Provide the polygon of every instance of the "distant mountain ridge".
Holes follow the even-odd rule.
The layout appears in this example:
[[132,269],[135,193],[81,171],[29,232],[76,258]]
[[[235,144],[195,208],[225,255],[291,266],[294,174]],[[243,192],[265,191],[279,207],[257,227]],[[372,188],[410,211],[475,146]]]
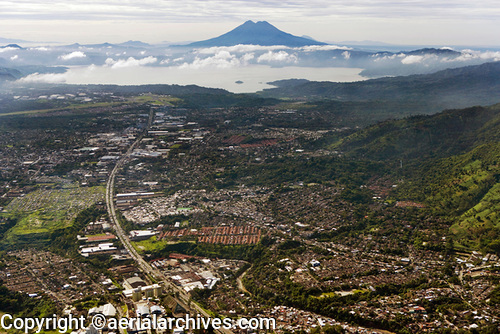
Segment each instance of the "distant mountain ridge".
[[267,46],[278,45],[282,45],[290,47],[298,47],[310,45],[326,45],[326,43],[319,42],[312,39],[296,36],[282,31],[265,21],[254,22],[249,20],[229,32],[215,38],[196,42],[186,45],[189,47],[203,47],[226,46],[232,46],[240,44],[247,44]]
[[278,88],[267,89],[259,94],[263,96],[278,98],[306,98],[310,100],[327,99],[342,101],[409,101],[424,102],[428,105],[434,105],[433,110],[428,110],[428,113],[435,112],[447,108],[463,108],[475,105],[490,105],[500,102],[500,61],[479,65],[443,70],[431,74],[389,77],[349,83],[323,82],[281,81],[277,82]]
[[22,49],[23,49],[22,47],[17,44],[7,44],[9,45],[1,46],[0,47],[0,48],[4,49],[7,48]]
[[5,43],[9,44],[20,43],[34,43],[31,41],[20,39],[8,38],[0,37],[0,43],[4,44]]
[[151,47],[151,45],[147,43],[140,41],[129,40],[129,41],[118,44],[117,45],[125,47],[129,47],[146,48]]
[[5,81],[13,81],[21,77],[21,73],[18,70],[10,68],[6,68],[0,67],[0,82]]
[[410,55],[441,55],[456,56],[460,56],[461,54],[462,53],[451,49],[443,48],[438,49],[436,48],[422,48],[424,49],[419,49],[408,52],[405,52],[405,54]]

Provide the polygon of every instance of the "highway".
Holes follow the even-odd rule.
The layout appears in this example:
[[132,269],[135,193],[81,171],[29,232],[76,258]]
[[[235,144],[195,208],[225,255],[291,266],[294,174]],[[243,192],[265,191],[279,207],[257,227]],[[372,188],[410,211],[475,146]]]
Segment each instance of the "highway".
[[[163,282],[164,286],[170,288],[173,293],[178,293],[177,301],[183,308],[192,313],[199,314],[207,318],[211,316],[198,305],[190,301],[190,296],[181,288],[174,284],[162,273],[157,269],[155,269],[146,261],[143,258],[132,245],[128,236],[121,226],[116,214],[114,199],[114,190],[116,174],[121,167],[125,163],[132,153],[135,147],[139,144],[151,125],[154,117],[154,112],[151,108],[147,126],[143,133],[134,141],[123,156],[117,162],[110,174],[107,182],[106,191],[106,205],[110,221],[119,239],[130,255],[137,264],[140,270],[154,279],[159,282]],[[230,334],[233,332],[222,328],[215,331],[221,334]]]
[[[131,256],[136,262],[141,270],[151,275],[154,271],[152,267],[142,258],[131,244],[129,239],[125,232],[121,226],[117,217],[114,202],[114,188],[116,173],[123,164],[130,156],[134,149],[143,138],[143,133],[136,140],[129,148],[125,154],[120,158],[114,167],[109,176],[106,188],[106,202],[108,214],[111,222],[114,227],[118,237]],[[152,123],[153,113],[152,109],[149,116],[148,125],[144,133],[146,133]]]

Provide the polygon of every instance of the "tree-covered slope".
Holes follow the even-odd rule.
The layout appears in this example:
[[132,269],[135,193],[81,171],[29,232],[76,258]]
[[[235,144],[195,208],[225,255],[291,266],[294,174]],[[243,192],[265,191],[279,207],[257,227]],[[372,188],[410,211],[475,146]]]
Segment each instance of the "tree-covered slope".
[[335,144],[333,148],[355,155],[377,160],[386,159],[418,159],[434,157],[444,157],[465,152],[484,143],[498,142],[500,138],[500,104],[490,107],[475,107],[459,110],[448,110],[432,116],[417,116],[399,120],[394,120],[382,122],[367,128],[352,135]]
[[456,238],[457,244],[469,248],[500,252],[500,142],[480,145],[466,153],[441,159],[430,159],[415,167],[405,180],[396,193],[397,198],[422,200],[437,214],[448,218],[451,223],[450,231]]
[[358,132],[331,146],[351,157],[366,158],[381,161],[393,166],[393,172],[401,181],[393,195],[396,200],[413,200],[425,203],[435,214],[450,221],[450,231],[456,238],[457,246],[500,252],[500,105],[489,107],[475,107],[462,110],[450,110],[431,116],[422,116],[380,123]]

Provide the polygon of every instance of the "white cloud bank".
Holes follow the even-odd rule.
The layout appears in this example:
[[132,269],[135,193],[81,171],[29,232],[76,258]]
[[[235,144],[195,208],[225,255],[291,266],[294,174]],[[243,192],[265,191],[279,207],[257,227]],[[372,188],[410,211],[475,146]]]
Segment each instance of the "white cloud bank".
[[239,53],[244,53],[260,51],[269,51],[278,50],[289,49],[289,47],[281,45],[270,46],[266,46],[247,44],[239,44],[234,46],[229,46],[213,47],[196,49],[194,53],[201,54],[216,54],[220,52]]
[[86,56],[87,55],[83,52],[79,51],[75,51],[68,54],[62,55],[59,58],[65,61],[77,58],[85,58]]
[[461,51],[462,55],[455,59],[450,59],[450,61],[458,60],[459,61],[466,61],[475,60],[480,59],[478,60],[495,61],[500,61],[500,52],[498,51],[487,51],[483,52],[474,50],[467,49]]
[[137,59],[133,57],[129,57],[128,59],[121,59],[115,60],[111,58],[107,58],[105,62],[106,65],[111,67],[112,68],[119,68],[134,67],[147,65],[156,63],[159,60],[155,57],[149,56],[141,59]]
[[47,47],[42,46],[40,47],[29,48],[28,50],[41,51],[50,51],[51,49]]
[[12,51],[15,51],[20,50],[18,48],[14,47],[2,47],[4,48],[0,48],[0,53]]
[[65,83],[67,79],[67,73],[47,73],[43,74],[37,73],[33,73],[19,79],[18,81],[24,83]]
[[298,58],[295,54],[290,54],[284,51],[275,52],[271,51],[268,51],[268,52],[258,57],[257,62],[261,63],[264,62],[277,62],[290,63],[294,63],[298,62]]
[[179,66],[179,68],[184,69],[199,69],[208,67],[212,67],[224,69],[229,68],[236,67],[244,64],[254,57],[249,54],[240,58],[236,56],[225,50],[222,51],[218,51],[215,55],[211,57],[203,58],[196,57],[192,63],[188,63],[186,62]]
[[325,51],[342,50],[352,50],[352,48],[343,46],[331,45],[314,45],[299,47],[290,47],[282,45],[266,46],[257,45],[249,44],[239,44],[234,46],[229,46],[213,47],[196,49],[194,53],[201,54],[215,54],[222,51],[226,51],[232,53],[243,53],[263,51],[289,50],[305,52]]
[[[442,62],[440,63],[469,62],[475,64],[483,62],[496,61],[500,61],[500,51],[480,51],[467,49],[459,51],[460,54],[448,56],[444,56],[435,54],[411,55],[403,53],[388,55],[375,55],[371,56],[374,62],[380,62],[397,60],[405,65],[424,64],[422,65]],[[454,50],[450,48],[440,48],[443,49]]]
[[425,59],[425,57],[421,55],[411,55],[407,56],[401,60],[401,63],[407,65],[413,64],[420,63]]
[[295,50],[307,52],[324,51],[344,50],[352,50],[352,48],[351,47],[332,45],[309,45],[311,46],[307,46],[296,48],[295,49]]

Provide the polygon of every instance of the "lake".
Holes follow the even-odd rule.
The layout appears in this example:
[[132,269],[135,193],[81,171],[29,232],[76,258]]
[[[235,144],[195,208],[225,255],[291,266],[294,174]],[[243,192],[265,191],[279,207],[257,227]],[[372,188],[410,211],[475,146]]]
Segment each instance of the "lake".
[[69,84],[107,84],[130,85],[155,84],[174,84],[185,85],[194,84],[205,87],[220,88],[236,93],[249,93],[259,91],[266,88],[273,88],[266,82],[285,79],[307,79],[313,81],[349,82],[367,80],[359,74],[362,69],[356,68],[320,68],[291,66],[278,68],[264,65],[250,65],[230,68],[202,68],[198,69],[174,67],[159,67],[141,66],[118,68],[114,68],[106,66],[72,67],[65,73],[59,76],[60,80]]

